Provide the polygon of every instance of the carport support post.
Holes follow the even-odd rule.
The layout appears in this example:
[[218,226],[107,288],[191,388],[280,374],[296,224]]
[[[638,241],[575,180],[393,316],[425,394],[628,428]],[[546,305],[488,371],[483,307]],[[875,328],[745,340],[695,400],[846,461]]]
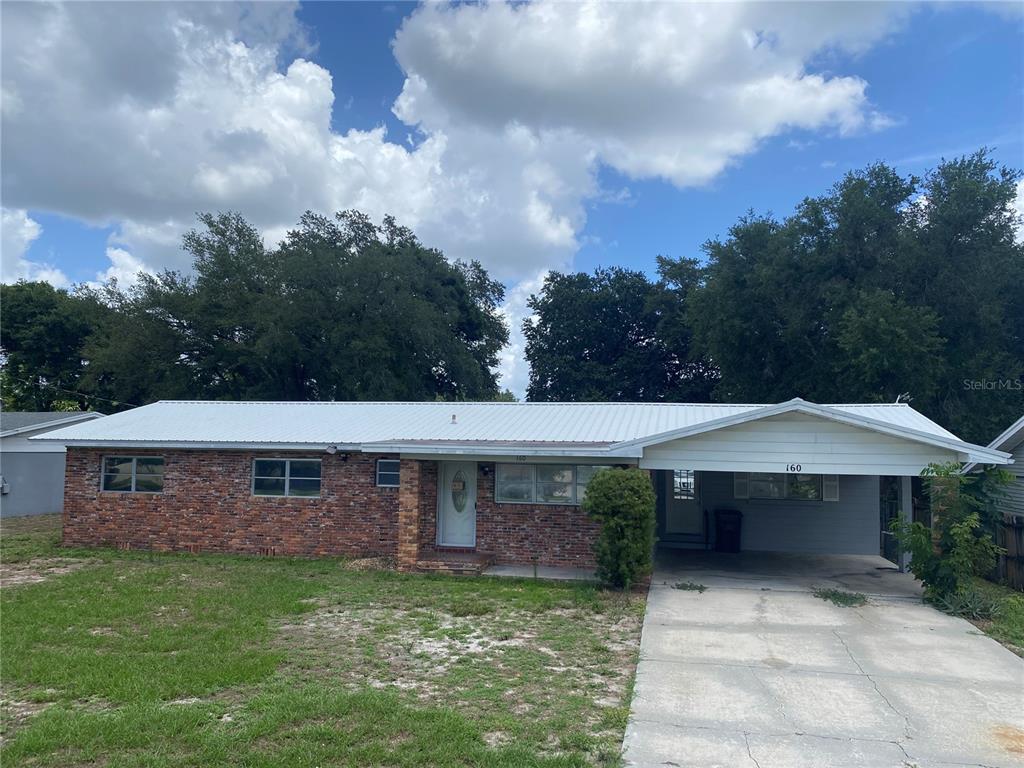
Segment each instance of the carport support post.
[[[912,476],[900,476],[899,497],[899,508],[898,512],[900,520],[903,525],[909,525],[913,520]],[[901,549],[898,554],[898,565],[900,572],[906,572],[909,567],[911,557],[910,553]]]

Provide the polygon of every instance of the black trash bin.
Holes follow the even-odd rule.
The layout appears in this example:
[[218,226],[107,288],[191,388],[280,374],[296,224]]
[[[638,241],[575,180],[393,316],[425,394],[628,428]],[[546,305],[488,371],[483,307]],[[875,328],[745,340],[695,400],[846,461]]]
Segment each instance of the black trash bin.
[[716,530],[715,551],[735,553],[740,552],[742,520],[742,513],[737,510],[726,509],[715,511]]

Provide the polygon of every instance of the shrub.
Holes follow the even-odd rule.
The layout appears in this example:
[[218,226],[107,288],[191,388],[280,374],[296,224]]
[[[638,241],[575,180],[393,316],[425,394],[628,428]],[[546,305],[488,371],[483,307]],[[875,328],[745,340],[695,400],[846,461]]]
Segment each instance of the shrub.
[[991,572],[1001,551],[992,538],[990,521],[983,519],[993,506],[992,500],[1006,480],[1005,473],[998,470],[987,470],[982,477],[962,474],[958,463],[931,465],[922,473],[928,480],[933,526],[929,528],[918,522],[905,524],[898,519],[892,520],[892,529],[902,547],[911,553],[910,571],[924,584],[926,598],[941,605],[955,597],[964,597],[974,578]]
[[601,527],[594,549],[597,562],[597,577],[605,585],[625,590],[650,573],[655,539],[655,495],[649,475],[640,469],[601,469],[589,482],[583,502],[585,512],[600,523]]

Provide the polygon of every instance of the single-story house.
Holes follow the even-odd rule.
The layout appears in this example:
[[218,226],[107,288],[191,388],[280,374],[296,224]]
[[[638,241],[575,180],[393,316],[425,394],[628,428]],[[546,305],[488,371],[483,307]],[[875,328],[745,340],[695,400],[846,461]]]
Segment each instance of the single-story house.
[[[1009,463],[1008,453],[967,443],[904,404],[819,405],[796,399],[775,405],[633,403],[395,402],[160,402],[41,436],[67,445],[63,536],[67,544],[170,550],[302,555],[393,556],[403,568],[423,567],[460,555],[507,563],[590,567],[596,526],[579,507],[590,477],[603,466],[635,466],[649,471],[658,495],[658,537],[663,546],[715,548],[718,523],[742,514],[738,547],[743,550],[896,555],[884,546],[887,515],[910,514],[911,480],[931,462]],[[900,503],[883,505],[885,488],[895,489]]]
[[7,517],[56,513],[62,511],[65,461],[65,450],[62,444],[29,441],[29,438],[63,427],[97,418],[103,415],[95,412],[18,412],[0,411],[0,515]]

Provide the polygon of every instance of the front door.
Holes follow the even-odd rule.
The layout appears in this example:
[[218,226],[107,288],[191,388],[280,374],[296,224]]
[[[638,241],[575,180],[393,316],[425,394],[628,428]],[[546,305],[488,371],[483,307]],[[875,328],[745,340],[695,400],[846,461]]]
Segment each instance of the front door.
[[437,543],[443,546],[466,547],[475,547],[477,466],[475,462],[442,462],[441,467],[439,491]]
[[691,470],[675,470],[665,472],[666,482],[665,494],[666,504],[665,528],[664,533],[669,536],[695,536],[703,536],[704,532],[703,528],[704,524],[699,491],[699,474]]

